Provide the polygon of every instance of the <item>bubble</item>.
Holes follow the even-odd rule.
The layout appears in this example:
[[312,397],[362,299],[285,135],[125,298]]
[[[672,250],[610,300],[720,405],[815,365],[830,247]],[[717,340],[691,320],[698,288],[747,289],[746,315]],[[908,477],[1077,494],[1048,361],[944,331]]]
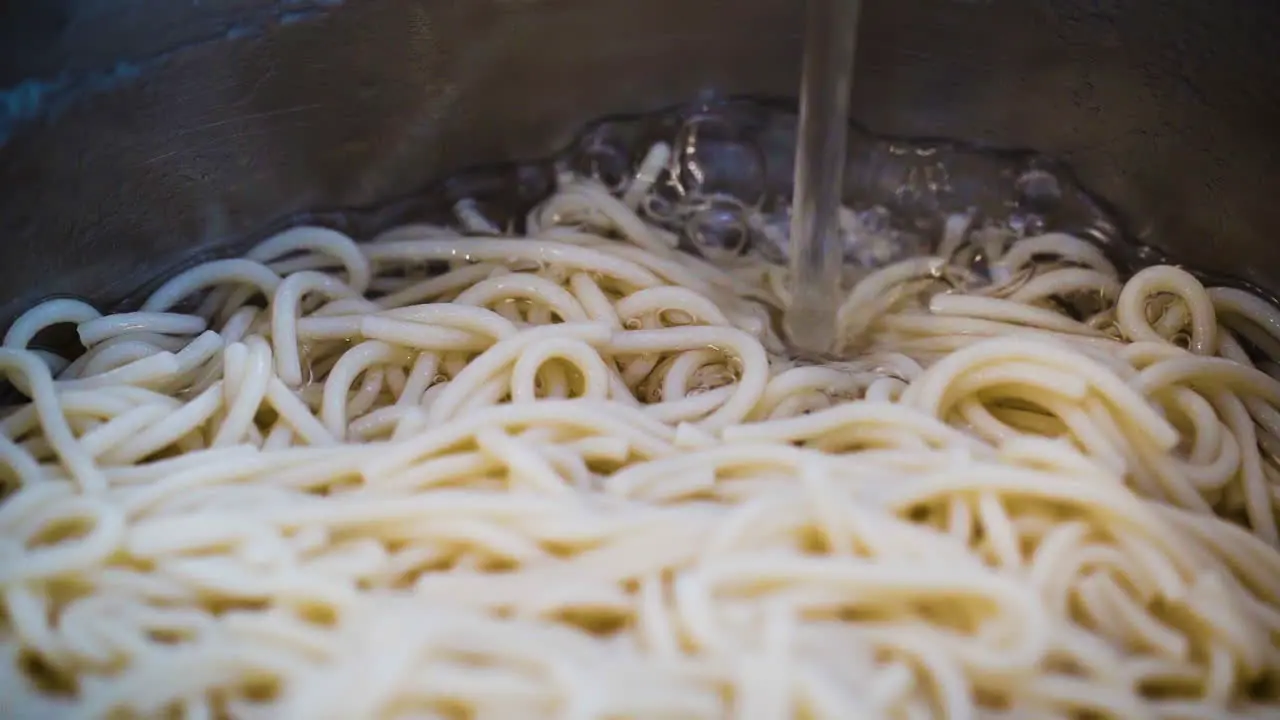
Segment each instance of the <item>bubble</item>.
[[760,147],[746,136],[745,130],[723,114],[711,110],[692,114],[681,127],[674,148],[676,173],[674,179],[683,195],[692,196],[723,194],[732,196],[747,204],[757,204],[764,198],[767,188],[765,161]]
[[726,202],[711,203],[706,207],[694,213],[686,225],[685,233],[694,246],[704,253],[737,255],[746,249],[749,237],[749,228],[744,218],[742,209]]
[[649,219],[663,226],[667,226],[678,218],[679,208],[676,202],[657,192],[650,191],[641,199],[640,209],[643,215]]
[[1015,189],[1018,194],[1020,201],[1026,205],[1043,210],[1051,209],[1061,200],[1063,192],[1059,180],[1052,174],[1047,171],[1039,169],[1032,169],[1019,176],[1015,183]]
[[610,124],[600,127],[589,133],[579,142],[577,150],[571,164],[574,170],[598,181],[612,192],[616,192],[626,185],[632,175],[633,163],[630,157],[631,153],[625,141]]

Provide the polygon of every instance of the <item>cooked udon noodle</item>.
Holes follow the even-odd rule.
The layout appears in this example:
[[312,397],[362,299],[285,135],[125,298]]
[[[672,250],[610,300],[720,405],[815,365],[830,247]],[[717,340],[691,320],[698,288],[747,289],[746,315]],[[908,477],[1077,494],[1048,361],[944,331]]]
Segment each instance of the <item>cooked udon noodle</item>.
[[[1280,676],[1280,386],[1272,360],[1280,359],[1280,312],[1239,289],[1207,288],[1178,267],[1150,267],[1125,280],[1094,245],[1061,233],[1028,238],[953,221],[932,255],[893,264],[858,280],[840,312],[841,363],[790,359],[770,320],[787,304],[784,270],[754,261],[711,263],[677,251],[675,236],[636,214],[646,188],[613,195],[589,181],[567,182],[529,217],[527,237],[497,236],[469,206],[459,212],[476,237],[443,227],[403,226],[361,245],[333,230],[302,226],[269,239],[242,258],[209,262],[175,276],[133,313],[105,315],[79,300],[55,299],[25,314],[5,336],[0,367],[29,400],[0,420],[0,469],[13,491],[0,507],[0,711],[5,717],[460,718],[1222,718],[1276,717]],[[26,347],[44,327],[73,323],[87,352],[72,361]]]

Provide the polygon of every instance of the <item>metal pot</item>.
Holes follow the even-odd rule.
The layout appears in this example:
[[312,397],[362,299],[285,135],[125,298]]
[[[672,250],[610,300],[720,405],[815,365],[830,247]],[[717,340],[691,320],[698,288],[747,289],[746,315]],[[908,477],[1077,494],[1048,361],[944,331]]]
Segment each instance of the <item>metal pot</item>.
[[[300,212],[376,206],[471,165],[546,155],[562,146],[588,121],[604,114],[661,108],[713,90],[723,94],[794,96],[799,74],[802,4],[796,0],[309,0],[212,0],[185,4],[159,0],[49,0],[0,5],[0,229],[0,327],[42,296],[74,293],[108,305],[193,258],[258,238]],[[1066,161],[1086,188],[1114,204],[1129,232],[1190,265],[1280,290],[1280,206],[1268,186],[1280,171],[1280,65],[1273,56],[1280,4],[1237,0],[865,0],[853,102],[853,115],[878,133],[953,138],[1002,147],[1033,148]]]

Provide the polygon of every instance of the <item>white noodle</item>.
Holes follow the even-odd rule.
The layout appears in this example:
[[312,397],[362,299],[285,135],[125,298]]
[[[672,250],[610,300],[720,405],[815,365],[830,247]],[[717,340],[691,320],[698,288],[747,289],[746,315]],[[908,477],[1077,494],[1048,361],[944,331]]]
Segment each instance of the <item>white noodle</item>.
[[[473,238],[440,227],[404,226],[362,246],[333,230],[304,226],[270,238],[241,259],[204,263],[168,281],[136,313],[104,315],[80,301],[54,300],[23,315],[5,337],[0,369],[29,400],[0,418],[0,480],[12,490],[0,507],[0,716],[242,718],[877,718],[1263,718],[1280,714],[1280,382],[1266,372],[1280,361],[1280,311],[1239,289],[1209,288],[1176,267],[1150,267],[1125,281],[1095,246],[1062,233],[1019,239],[953,218],[936,253],[875,271],[851,289],[839,315],[847,361],[805,365],[786,355],[766,319],[784,309],[780,272],[721,268],[677,253],[671,235],[636,215],[671,150],[655,148],[619,200],[596,184],[574,179],[530,215],[530,237],[508,238],[469,201],[454,208]],[[43,328],[73,324],[88,352],[72,362],[27,347]],[[990,288],[965,264],[981,254],[993,262]],[[1082,322],[1058,309],[1080,297],[1094,303]],[[450,263],[447,272],[425,277],[426,261]],[[1257,370],[1242,341],[1268,357]]]

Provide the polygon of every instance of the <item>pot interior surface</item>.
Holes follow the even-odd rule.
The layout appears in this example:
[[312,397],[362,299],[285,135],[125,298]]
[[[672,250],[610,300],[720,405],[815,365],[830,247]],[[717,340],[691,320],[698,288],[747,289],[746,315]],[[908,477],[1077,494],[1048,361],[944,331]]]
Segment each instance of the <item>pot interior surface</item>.
[[[480,0],[464,3],[393,0],[283,2],[260,0],[172,3],[156,0],[5,3],[0,20],[0,326],[43,297],[76,294],[110,306],[196,258],[231,252],[307,213],[363,233],[418,212],[431,184],[470,168],[550,156],[579,137],[583,127],[606,115],[647,112],[714,96],[792,97],[799,77],[802,6],[792,0]],[[1092,196],[1104,200],[1125,234],[1201,271],[1235,277],[1273,291],[1280,289],[1280,245],[1271,237],[1280,215],[1268,184],[1280,167],[1280,66],[1272,61],[1272,39],[1280,27],[1280,6],[1249,1],[1137,0],[1122,3],[1073,0],[866,0],[852,104],[855,120],[876,134],[916,138],[947,138],[979,146],[1034,150],[1063,164]]]

